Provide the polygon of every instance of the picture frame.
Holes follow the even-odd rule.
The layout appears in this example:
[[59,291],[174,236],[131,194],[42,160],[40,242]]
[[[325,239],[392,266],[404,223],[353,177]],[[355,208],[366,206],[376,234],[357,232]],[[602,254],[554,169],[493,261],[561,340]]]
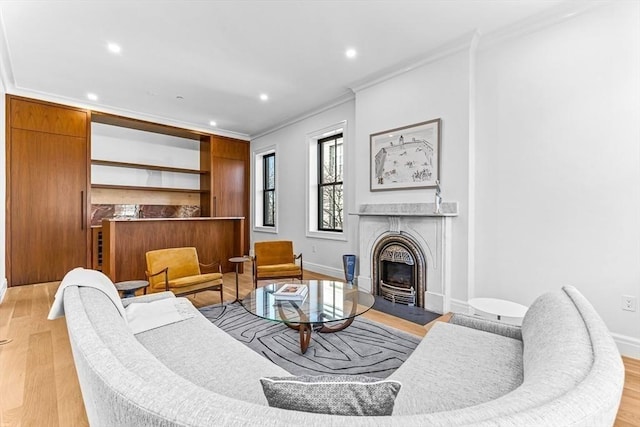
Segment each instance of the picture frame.
[[375,133],[370,135],[370,191],[378,191],[421,188],[435,188],[440,177],[441,118],[437,118],[403,127],[391,129]]

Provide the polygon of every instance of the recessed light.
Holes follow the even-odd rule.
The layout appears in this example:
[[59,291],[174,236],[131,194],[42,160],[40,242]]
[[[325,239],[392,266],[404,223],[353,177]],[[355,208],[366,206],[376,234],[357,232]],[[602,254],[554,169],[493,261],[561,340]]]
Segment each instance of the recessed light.
[[121,52],[121,48],[118,44],[110,42],[107,46],[109,51],[115,54],[117,54]]
[[351,48],[350,48],[345,51],[346,58],[354,58],[357,56],[357,52],[355,49]]
[[387,135],[390,137],[391,137],[395,136],[392,134]]
[[215,127],[217,126],[217,123],[215,121],[211,120],[209,123],[210,126]]
[[96,101],[98,100],[98,96],[96,94],[92,93],[87,93],[87,98],[92,101]]
[[261,95],[260,93],[260,98],[262,101],[266,101],[270,98],[269,97],[267,94],[263,93]]

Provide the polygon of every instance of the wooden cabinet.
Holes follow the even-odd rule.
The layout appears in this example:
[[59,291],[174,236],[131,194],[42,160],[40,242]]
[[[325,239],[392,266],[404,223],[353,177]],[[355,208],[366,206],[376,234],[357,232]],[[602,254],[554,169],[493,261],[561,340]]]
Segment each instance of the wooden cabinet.
[[[202,217],[244,218],[225,234],[216,235],[212,244],[229,248],[221,257],[244,255],[249,247],[249,233],[250,213],[249,208],[250,174],[249,142],[245,141],[50,103],[8,95],[6,99],[7,111],[7,175],[6,270],[10,286],[60,280],[70,270],[78,266],[100,268],[102,252],[99,242],[99,230],[91,231],[89,220],[91,216],[91,165],[115,168],[139,169],[195,176],[200,183],[199,189],[137,186],[124,182],[120,185],[93,184],[94,195],[109,193],[112,199],[119,200],[126,196],[126,203],[137,203],[138,197],[161,199],[169,192],[200,205]],[[191,169],[146,164],[145,160],[91,159],[91,121],[97,123],[174,136],[198,141],[200,153],[199,165]],[[225,269],[234,269],[232,264],[225,265],[226,259],[221,259]],[[240,238],[242,244],[228,242]]]
[[87,228],[89,200],[88,188],[89,164],[89,138],[88,134],[89,112],[48,103],[7,96],[7,209],[6,270],[10,286],[60,280],[71,269],[80,266],[88,266],[90,261],[90,234]]
[[245,248],[249,248],[249,225],[250,221],[249,194],[250,190],[249,173],[250,168],[249,155],[249,142],[215,135],[211,139],[211,150],[212,208],[212,217],[245,217]]

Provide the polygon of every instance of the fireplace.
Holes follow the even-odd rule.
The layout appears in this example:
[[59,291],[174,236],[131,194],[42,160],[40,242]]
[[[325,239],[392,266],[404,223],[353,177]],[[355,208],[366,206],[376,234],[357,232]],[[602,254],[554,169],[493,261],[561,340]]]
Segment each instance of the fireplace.
[[360,204],[357,214],[359,218],[359,273],[357,283],[359,288],[408,306],[413,304],[426,310],[438,313],[445,313],[451,310],[451,220],[458,215],[458,207],[456,202],[443,202],[438,213],[433,203]]
[[374,268],[373,275],[374,295],[379,295],[392,302],[413,306],[424,307],[425,276],[425,260],[421,250],[418,245],[410,236],[402,234],[389,235],[379,240],[374,248],[372,264]]

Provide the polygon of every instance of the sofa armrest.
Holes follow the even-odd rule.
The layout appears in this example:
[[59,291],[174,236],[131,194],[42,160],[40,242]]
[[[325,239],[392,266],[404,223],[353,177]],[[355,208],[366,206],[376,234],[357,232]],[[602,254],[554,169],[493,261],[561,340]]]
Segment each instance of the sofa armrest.
[[122,299],[122,303],[125,308],[130,304],[135,302],[136,303],[145,303],[163,299],[170,298],[175,298],[174,292],[166,291],[162,292],[144,295],[131,298],[126,298]]
[[511,325],[474,316],[457,313],[454,313],[448,323],[450,323],[492,333],[515,339],[522,341],[521,329],[519,326]]

